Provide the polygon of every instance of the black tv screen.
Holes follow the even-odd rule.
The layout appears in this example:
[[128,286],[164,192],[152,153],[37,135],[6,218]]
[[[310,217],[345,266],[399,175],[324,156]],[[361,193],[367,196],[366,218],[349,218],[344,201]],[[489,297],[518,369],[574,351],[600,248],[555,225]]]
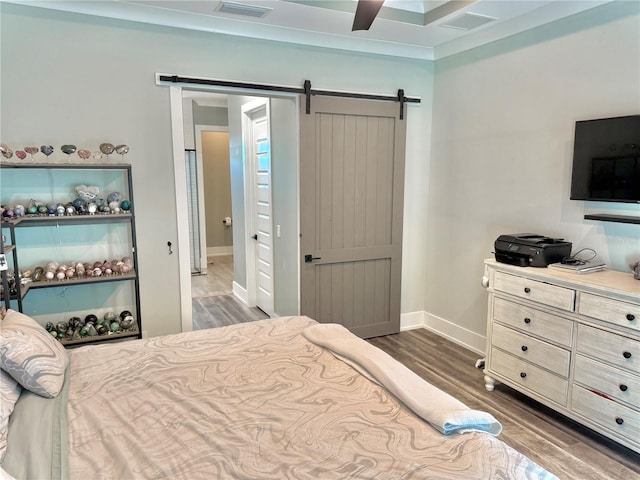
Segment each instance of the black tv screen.
[[570,199],[575,200],[584,200],[640,203],[640,115],[628,116],[593,120],[577,121],[575,127],[573,166]]

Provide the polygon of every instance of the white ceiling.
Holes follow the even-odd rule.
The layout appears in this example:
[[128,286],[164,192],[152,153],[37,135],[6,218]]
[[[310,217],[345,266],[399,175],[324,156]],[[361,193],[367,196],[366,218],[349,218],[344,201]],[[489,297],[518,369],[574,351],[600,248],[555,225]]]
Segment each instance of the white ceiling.
[[[3,0],[12,3],[140,22],[234,35],[309,45],[432,60],[441,58],[607,3],[613,0],[386,0],[379,14],[368,31],[351,31],[357,0],[162,0],[140,1],[116,0],[71,1],[43,0],[35,1]],[[268,8],[268,13],[261,18],[220,12],[222,3],[232,3]],[[465,20],[487,20],[486,24],[468,30],[443,26]]]

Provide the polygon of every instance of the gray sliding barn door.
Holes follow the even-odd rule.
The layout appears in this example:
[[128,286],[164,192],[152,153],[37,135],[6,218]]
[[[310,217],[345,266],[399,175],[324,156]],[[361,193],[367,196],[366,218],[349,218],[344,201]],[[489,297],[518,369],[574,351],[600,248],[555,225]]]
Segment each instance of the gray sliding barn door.
[[311,114],[305,112],[305,98],[301,99],[300,129],[301,135],[300,194],[301,258],[301,313],[324,323],[340,323],[357,335],[365,338],[400,332],[400,318],[402,232],[406,120],[399,120],[399,104],[393,102],[325,97],[311,97]]

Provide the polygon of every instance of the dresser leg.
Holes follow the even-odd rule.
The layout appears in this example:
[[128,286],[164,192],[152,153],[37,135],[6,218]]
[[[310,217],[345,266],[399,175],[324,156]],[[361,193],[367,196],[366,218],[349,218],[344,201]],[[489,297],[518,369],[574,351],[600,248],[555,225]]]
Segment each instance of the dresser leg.
[[496,381],[495,380],[495,379],[486,374],[484,376],[486,390],[490,392],[494,390]]

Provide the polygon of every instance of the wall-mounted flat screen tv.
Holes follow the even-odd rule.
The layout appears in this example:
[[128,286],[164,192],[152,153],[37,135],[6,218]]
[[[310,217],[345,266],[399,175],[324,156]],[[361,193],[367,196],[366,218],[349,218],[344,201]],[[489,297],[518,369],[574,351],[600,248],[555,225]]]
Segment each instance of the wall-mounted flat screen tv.
[[576,121],[575,130],[571,192],[570,199],[575,200],[583,200],[640,203],[640,115],[580,121]]

